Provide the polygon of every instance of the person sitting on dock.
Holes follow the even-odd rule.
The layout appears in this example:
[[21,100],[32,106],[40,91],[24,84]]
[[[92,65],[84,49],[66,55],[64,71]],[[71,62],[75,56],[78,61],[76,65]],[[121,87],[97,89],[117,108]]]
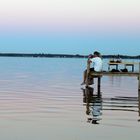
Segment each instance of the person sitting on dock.
[[[90,72],[98,72],[102,71],[102,66],[103,64],[100,53],[96,51],[92,54],[94,55],[90,55],[88,59],[88,63],[91,64],[89,63],[93,63],[93,67],[91,69],[90,67]],[[86,84],[87,74],[88,76],[87,71],[86,69],[84,72],[83,78],[83,82],[80,84],[82,85]]]

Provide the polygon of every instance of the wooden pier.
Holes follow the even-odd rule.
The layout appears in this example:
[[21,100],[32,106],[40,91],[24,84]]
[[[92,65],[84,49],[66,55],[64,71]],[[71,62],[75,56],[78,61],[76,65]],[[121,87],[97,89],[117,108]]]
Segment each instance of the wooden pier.
[[100,95],[101,93],[101,78],[104,76],[126,76],[133,77],[137,77],[138,81],[138,93],[140,93],[140,62],[138,63],[139,65],[139,72],[132,72],[134,71],[130,72],[90,72],[90,63],[87,63],[87,75],[86,84],[87,88],[92,82],[90,81],[94,79],[92,78],[97,78],[97,94]]

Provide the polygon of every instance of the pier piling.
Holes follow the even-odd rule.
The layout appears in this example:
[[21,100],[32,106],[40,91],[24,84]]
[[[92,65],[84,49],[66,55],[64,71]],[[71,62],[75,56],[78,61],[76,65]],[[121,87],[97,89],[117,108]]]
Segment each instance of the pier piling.
[[139,63],[139,69],[138,82],[138,101],[139,113],[139,117],[140,115],[140,61]]
[[99,75],[97,83],[97,94],[100,95],[101,95],[101,77]]

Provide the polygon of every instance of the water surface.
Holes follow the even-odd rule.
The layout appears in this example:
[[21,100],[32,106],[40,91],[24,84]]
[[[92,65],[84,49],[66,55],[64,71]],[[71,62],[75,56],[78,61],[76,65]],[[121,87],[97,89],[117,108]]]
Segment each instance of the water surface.
[[[140,112],[139,108],[140,104],[138,98],[138,81],[136,77],[112,77],[104,76],[102,79],[102,96],[97,96],[96,82],[91,88],[85,88],[80,86],[82,79],[83,70],[86,68],[86,59],[50,58],[15,58],[1,57],[0,60],[0,111],[0,139],[5,140],[47,140],[83,140],[87,139],[110,140],[126,139],[129,140],[134,139],[139,140],[140,135],[139,131],[140,127]],[[107,60],[104,60],[104,69],[107,70]],[[139,70],[137,66],[136,71]]]

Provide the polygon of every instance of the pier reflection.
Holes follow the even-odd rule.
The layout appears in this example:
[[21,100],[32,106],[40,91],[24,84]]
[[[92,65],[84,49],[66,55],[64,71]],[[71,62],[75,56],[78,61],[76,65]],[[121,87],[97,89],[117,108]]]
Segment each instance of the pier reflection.
[[138,92],[138,107],[139,113],[139,117],[138,121],[140,122],[140,89]]
[[[87,116],[87,122],[90,123],[95,124],[99,124],[101,119],[102,121],[104,117],[103,113],[106,112],[110,112],[111,114],[116,113],[120,116],[121,114],[124,121],[125,120],[124,117],[125,117],[124,114],[128,114],[125,112],[131,112],[135,114],[133,115],[137,117],[136,121],[140,122],[140,90],[138,93],[138,97],[132,97],[122,96],[108,97],[102,98],[102,96],[94,93],[94,89],[91,87],[87,87],[83,89],[82,88],[83,96],[83,101],[85,108],[86,106],[86,110],[85,112]],[[122,112],[123,114],[120,113]],[[128,117],[127,115],[126,118]],[[106,114],[108,113],[105,113]],[[117,120],[117,117],[116,118]]]

